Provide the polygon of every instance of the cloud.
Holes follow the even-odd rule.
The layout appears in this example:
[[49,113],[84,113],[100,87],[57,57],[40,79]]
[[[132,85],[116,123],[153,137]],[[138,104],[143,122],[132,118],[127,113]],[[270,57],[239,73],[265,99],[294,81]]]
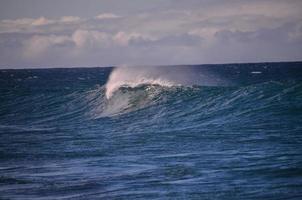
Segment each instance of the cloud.
[[57,47],[62,47],[70,45],[72,42],[69,37],[65,36],[48,35],[48,36],[39,35],[35,35],[33,36],[27,40],[25,40],[23,44],[24,50],[24,56],[28,58],[34,58],[44,54],[46,52],[51,49],[53,49]]
[[[65,16],[54,18],[39,17],[35,18],[6,19],[0,21],[0,63],[9,63],[13,65],[21,65],[25,63],[33,65],[42,65],[46,63],[54,65],[67,66],[130,64],[138,65],[143,64],[154,65],[152,64],[213,63],[294,60],[301,60],[302,44],[302,1],[294,0],[285,1],[279,0],[256,0],[252,1],[244,0],[240,1],[232,0],[228,1],[216,0],[190,0],[186,1],[174,0],[173,3],[157,4],[152,2],[152,9],[145,6],[133,13],[115,14],[114,9],[89,18],[82,18],[78,16]],[[15,60],[11,58],[10,54],[15,55]]]
[[79,47],[80,48],[89,46],[87,47],[99,46],[101,45],[106,46],[110,39],[106,33],[101,32],[97,31],[81,30],[76,30],[72,35],[72,39],[75,43],[77,47]]
[[71,23],[78,22],[82,19],[80,17],[74,16],[64,16],[62,17],[61,17],[60,21],[64,23]]
[[92,48],[108,48],[118,46],[127,46],[131,43],[135,41],[142,40],[146,41],[147,40],[151,40],[151,38],[147,36],[145,36],[135,32],[131,33],[122,32],[122,31],[114,33],[108,33],[99,31],[85,30],[76,30],[72,35],[71,37],[77,47],[81,48],[85,47]]
[[104,14],[100,14],[95,17],[95,18],[99,20],[108,19],[113,19],[120,18],[122,17],[112,13],[102,13]]
[[33,20],[31,24],[35,26],[40,26],[49,24],[54,23],[54,21],[47,19],[44,17],[40,17],[40,18]]

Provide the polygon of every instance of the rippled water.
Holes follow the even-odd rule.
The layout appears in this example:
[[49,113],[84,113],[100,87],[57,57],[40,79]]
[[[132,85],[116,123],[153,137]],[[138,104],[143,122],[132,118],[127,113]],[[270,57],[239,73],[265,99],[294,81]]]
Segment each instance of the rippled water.
[[[69,69],[0,70],[0,199],[242,199],[302,199],[302,63],[262,63],[257,64],[194,66],[178,66],[150,68],[125,68],[121,69],[105,68]],[[110,97],[106,96],[109,87],[112,91]]]

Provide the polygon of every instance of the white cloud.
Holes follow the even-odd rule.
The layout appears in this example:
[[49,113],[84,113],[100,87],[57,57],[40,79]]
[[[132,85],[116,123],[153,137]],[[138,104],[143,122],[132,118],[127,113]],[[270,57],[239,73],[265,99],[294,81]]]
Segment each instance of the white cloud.
[[75,42],[76,46],[80,48],[85,47],[95,47],[108,46],[108,45],[110,42],[110,37],[106,33],[98,31],[82,30],[76,30],[72,35],[72,40]]
[[131,41],[138,40],[153,40],[155,39],[135,32],[129,33],[127,33],[122,31],[115,33],[108,33],[99,31],[87,30],[76,30],[72,35],[71,37],[77,47],[82,48],[88,48],[86,47],[95,48],[109,48],[117,46],[128,46]]
[[71,42],[70,38],[66,36],[60,36],[52,35],[44,36],[38,35],[34,35],[29,39],[25,41],[24,42],[24,55],[25,57],[34,58],[38,56],[42,55],[48,50],[53,47],[57,45],[63,45],[68,43]]
[[121,32],[117,32],[113,37],[113,41],[117,44],[123,46],[128,46],[131,41],[140,40],[145,40],[152,41],[157,40],[153,37],[149,37],[151,36],[141,34],[136,32],[130,33],[128,33],[120,31]]
[[94,18],[101,20],[106,19],[112,19],[121,18],[121,16],[111,13],[102,13],[104,14],[100,14]]
[[46,25],[54,23],[54,21],[52,20],[46,19],[45,17],[41,17],[37,19],[36,19],[31,22],[31,24],[35,26],[39,26]]
[[81,21],[81,18],[76,16],[65,16],[61,17],[61,22],[69,23],[73,23]]

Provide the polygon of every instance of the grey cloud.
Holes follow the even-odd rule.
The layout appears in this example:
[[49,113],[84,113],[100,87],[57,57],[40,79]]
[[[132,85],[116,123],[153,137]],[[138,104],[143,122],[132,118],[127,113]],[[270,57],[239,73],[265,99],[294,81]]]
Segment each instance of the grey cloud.
[[[244,42],[248,43],[249,42],[259,41],[266,42],[271,42],[275,44],[282,43],[290,43],[291,41],[290,34],[294,32],[298,28],[298,24],[294,23],[288,23],[276,28],[263,28],[259,29],[256,31],[237,31],[223,30],[216,33],[215,36],[221,42],[228,42],[233,41]],[[297,37],[296,39],[301,40],[302,38]]]
[[[53,10],[53,14],[47,12],[43,15],[39,14],[35,16],[25,14],[19,17],[18,13],[14,14],[17,18],[0,20],[0,67],[9,65],[13,67],[32,66],[97,66],[126,64],[145,65],[211,63],[268,61],[289,60],[301,60],[302,44],[302,15],[300,11],[302,7],[301,1],[293,0],[256,0],[252,1],[244,0],[240,1],[234,0],[227,1],[217,0],[190,0],[186,1],[174,0],[158,0],[150,2],[140,1],[108,1],[102,0],[96,1],[90,0],[95,7],[104,6],[88,14],[82,12],[76,13],[64,7],[68,0],[61,0],[62,9],[71,12],[63,12],[59,10]],[[29,0],[29,2],[35,2],[43,8],[48,5],[50,9],[54,9],[48,0],[43,6],[40,1]],[[77,12],[77,6],[82,5],[84,1],[75,0],[71,6]],[[0,5],[10,5],[13,10],[13,6],[5,0]],[[53,4],[59,5],[59,1],[55,0]],[[20,3],[18,0],[11,0]]]
[[177,46],[199,46],[202,44],[203,40],[203,38],[199,37],[200,36],[186,34],[183,34],[179,35],[175,35],[165,36],[161,38],[155,40],[147,39],[142,38],[142,37],[131,39],[130,42],[131,45],[150,46],[172,46],[170,47]]

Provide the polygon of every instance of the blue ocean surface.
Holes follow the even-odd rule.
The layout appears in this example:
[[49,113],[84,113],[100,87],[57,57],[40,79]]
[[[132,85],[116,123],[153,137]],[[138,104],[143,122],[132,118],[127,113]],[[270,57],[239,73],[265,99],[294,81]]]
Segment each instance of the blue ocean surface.
[[40,69],[0,70],[0,199],[150,199],[302,199],[302,62],[284,63],[230,64],[220,65],[100,68]]

